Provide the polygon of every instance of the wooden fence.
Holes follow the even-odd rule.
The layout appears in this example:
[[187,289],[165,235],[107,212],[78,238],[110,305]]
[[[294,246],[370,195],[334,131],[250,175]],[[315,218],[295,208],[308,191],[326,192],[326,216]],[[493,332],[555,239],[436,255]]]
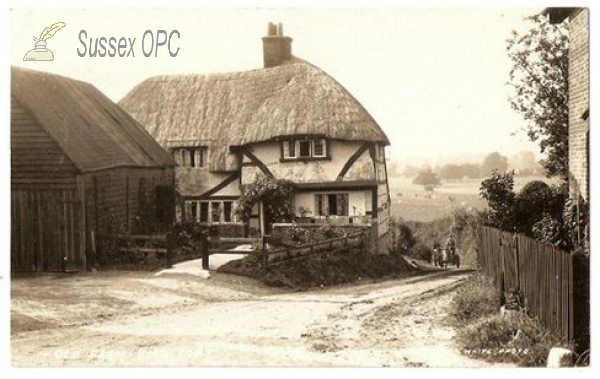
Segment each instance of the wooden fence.
[[[311,256],[326,254],[333,254],[354,249],[361,249],[361,251],[365,251],[367,243],[369,237],[362,231],[360,232],[348,233],[341,237],[333,238],[309,244],[296,245],[283,243],[268,236],[260,238],[237,238],[207,237],[202,249],[203,263],[203,268],[208,269],[210,255],[215,254],[256,254],[263,270],[271,266],[297,259],[305,259]],[[223,249],[222,245],[231,243],[252,245],[252,249],[246,250]]]
[[589,264],[587,257],[574,255],[558,249],[553,246],[522,235],[508,233],[491,227],[482,226],[478,238],[478,251],[481,268],[484,274],[492,278],[502,292],[519,291],[530,314],[535,317],[554,335],[565,340],[582,344],[586,338],[589,345]]
[[[119,241],[118,251],[121,253],[136,252],[154,254],[164,256],[166,259],[166,264],[167,268],[171,268],[175,246],[175,242],[170,234],[155,234],[151,235],[137,234],[119,234],[111,236]],[[158,246],[146,247],[150,243]]]

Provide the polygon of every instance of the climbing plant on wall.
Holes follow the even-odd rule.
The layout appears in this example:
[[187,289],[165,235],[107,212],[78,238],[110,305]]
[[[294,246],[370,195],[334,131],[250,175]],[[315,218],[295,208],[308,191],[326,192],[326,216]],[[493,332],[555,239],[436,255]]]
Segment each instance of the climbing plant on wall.
[[243,220],[247,221],[251,216],[254,205],[263,202],[266,211],[270,213],[273,222],[288,222],[292,221],[294,216],[293,201],[294,184],[290,181],[282,179],[264,178],[256,181],[248,186],[238,200],[235,211]]

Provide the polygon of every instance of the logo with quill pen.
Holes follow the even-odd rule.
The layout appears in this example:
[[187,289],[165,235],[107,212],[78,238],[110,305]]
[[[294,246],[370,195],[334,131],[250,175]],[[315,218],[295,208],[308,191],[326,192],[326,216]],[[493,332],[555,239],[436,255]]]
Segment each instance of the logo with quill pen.
[[27,52],[24,57],[22,61],[54,61],[54,56],[52,51],[46,48],[46,41],[53,36],[57,32],[61,29],[67,25],[63,22],[58,22],[48,27],[46,27],[41,34],[39,38],[34,36],[34,41],[36,41],[34,49]]

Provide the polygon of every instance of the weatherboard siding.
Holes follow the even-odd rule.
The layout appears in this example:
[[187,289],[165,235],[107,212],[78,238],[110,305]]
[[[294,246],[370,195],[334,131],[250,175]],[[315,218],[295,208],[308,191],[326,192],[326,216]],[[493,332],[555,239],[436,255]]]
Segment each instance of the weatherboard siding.
[[173,176],[171,168],[116,168],[95,173],[85,174],[86,208],[88,230],[92,230],[101,235],[111,232],[119,232],[123,233],[132,231],[136,225],[136,219],[139,217],[144,196],[148,196],[153,205],[156,201],[155,192],[157,186],[168,186],[173,185]]
[[76,184],[75,176],[77,172],[77,168],[65,153],[50,137],[39,124],[15,98],[11,95],[11,183],[13,189],[33,188],[75,188]]

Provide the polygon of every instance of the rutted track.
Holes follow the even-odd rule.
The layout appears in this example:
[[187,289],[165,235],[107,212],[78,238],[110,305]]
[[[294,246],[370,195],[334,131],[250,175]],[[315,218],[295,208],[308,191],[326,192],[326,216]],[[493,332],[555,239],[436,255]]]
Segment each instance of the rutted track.
[[[436,367],[482,367],[490,364],[465,357],[453,346],[454,327],[447,321],[452,290],[467,274],[462,271],[445,271],[424,276],[299,293],[271,293],[263,288],[247,292],[239,290],[251,284],[247,281],[235,289],[229,284],[213,279],[185,287],[209,291],[202,297],[187,295],[189,302],[167,303],[153,308],[131,307],[117,317],[95,318],[89,322],[12,334],[12,361],[19,366],[269,366]],[[185,295],[163,283],[173,296]],[[154,287],[161,288],[158,281]]]

